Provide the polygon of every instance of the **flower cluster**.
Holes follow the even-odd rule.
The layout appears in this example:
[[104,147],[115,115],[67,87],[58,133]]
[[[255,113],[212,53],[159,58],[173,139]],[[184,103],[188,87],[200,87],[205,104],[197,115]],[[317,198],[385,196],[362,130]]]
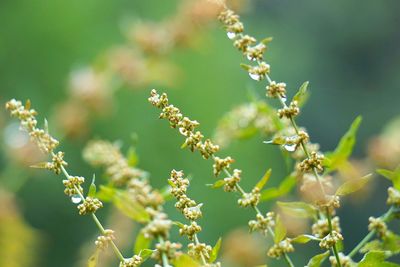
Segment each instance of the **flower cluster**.
[[252,206],[254,207],[258,205],[260,198],[261,197],[259,188],[255,187],[250,193],[244,193],[240,199],[239,198],[238,203],[241,207],[245,207]]
[[241,179],[240,177],[242,172],[241,170],[235,169],[234,168],[232,176],[230,176],[226,178],[224,178],[224,191],[228,192],[232,192],[237,190],[237,186],[239,183]]
[[146,176],[145,172],[139,169],[131,167],[124,156],[121,153],[117,146],[109,142],[101,140],[95,140],[89,142],[83,151],[83,155],[86,161],[95,166],[106,166],[106,174],[112,182],[118,185],[125,185],[132,180],[134,180]]
[[166,255],[166,256],[169,261],[175,259],[181,255],[182,254],[179,250],[181,249],[182,245],[178,243],[174,243],[168,240],[162,243],[160,242],[155,245],[156,249],[156,251],[152,254],[152,258],[156,259],[158,262],[162,262],[162,255]]
[[82,204],[79,204],[77,208],[78,208],[80,216],[81,215],[85,215],[89,213],[94,213],[99,209],[103,207],[103,205],[101,201],[99,199],[90,197],[86,197]]
[[191,151],[198,150],[205,159],[207,159],[212,156],[219,150],[219,146],[212,143],[210,139],[202,140],[204,137],[200,131],[194,131],[199,124],[197,121],[193,121],[186,117],[184,117],[180,110],[172,105],[169,104],[168,98],[166,94],[159,95],[156,90],[152,89],[151,94],[148,100],[153,105],[162,110],[159,117],[169,120],[171,128],[178,128],[181,134],[186,137],[185,141],[184,146],[189,147]]
[[[322,238],[329,234],[330,230],[329,225],[329,223],[327,219],[319,219],[319,220],[315,222],[312,226],[312,234],[317,237],[320,238]],[[332,227],[333,230],[340,233],[341,231],[339,217],[335,216],[337,217],[333,217],[331,221]]]
[[389,187],[388,190],[388,195],[387,204],[390,205],[395,205],[400,206],[400,191],[396,189],[393,187]]
[[[169,232],[172,225],[172,224],[171,220],[169,220],[167,215],[163,212],[159,211],[155,211],[153,210],[150,214],[152,219],[142,228],[142,231],[145,237],[150,239],[151,238],[156,239],[154,238],[161,237],[166,238],[169,236]],[[146,210],[150,211],[149,209]]]
[[298,115],[300,113],[300,109],[299,109],[297,101],[292,101],[289,106],[285,106],[284,108],[278,110],[278,114],[279,118],[281,118],[285,117],[289,119],[294,117]]
[[370,218],[369,216],[369,221],[368,230],[371,231],[376,231],[379,236],[382,237],[386,236],[387,234],[388,229],[386,223],[380,218],[376,218],[371,216]]
[[115,240],[114,231],[109,229],[106,229],[103,234],[104,235],[99,236],[95,242],[96,247],[102,250],[106,249],[107,248],[110,241]]
[[285,253],[289,253],[294,251],[294,248],[292,244],[291,245],[291,241],[288,237],[277,244],[273,245],[268,251],[267,254],[269,257],[275,258],[279,258]]
[[323,170],[323,163],[324,157],[323,155],[313,151],[312,153],[311,151],[310,157],[303,160],[299,165],[299,169],[303,172],[308,172],[314,169],[318,171],[318,172],[322,172]]
[[83,194],[83,189],[81,185],[82,184],[83,184],[85,180],[84,177],[74,176],[69,176],[67,179],[62,181],[65,187],[64,193],[68,196],[72,196],[81,193],[79,194]]
[[128,259],[126,259],[120,263],[120,267],[138,267],[142,264],[143,260],[139,255],[134,255],[132,258]]
[[343,240],[343,236],[338,232],[333,230],[329,233],[320,241],[319,246],[322,248],[329,249],[338,243],[338,242]]
[[267,234],[269,226],[271,228],[275,226],[274,214],[273,212],[269,212],[264,216],[258,213],[256,216],[256,220],[250,220],[248,224],[250,228],[250,231],[260,231],[263,235]]
[[[354,262],[352,261],[351,257],[347,256],[340,252],[341,253],[338,253],[340,263],[342,267],[350,267],[354,266]],[[336,257],[334,256],[330,256],[329,259],[331,266],[338,266]]]

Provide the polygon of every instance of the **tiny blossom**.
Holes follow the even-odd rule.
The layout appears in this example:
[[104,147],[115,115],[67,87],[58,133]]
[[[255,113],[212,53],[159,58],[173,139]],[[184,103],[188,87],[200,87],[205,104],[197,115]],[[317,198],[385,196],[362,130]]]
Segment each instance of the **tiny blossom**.
[[[320,238],[322,238],[326,236],[330,231],[329,224],[327,219],[320,219],[312,225],[312,234],[317,237]],[[332,218],[331,222],[332,224],[332,229],[337,232],[341,232],[340,223],[339,217],[335,216],[337,217]]]
[[389,187],[388,190],[388,195],[387,204],[391,205],[395,205],[399,206],[400,204],[400,191],[392,187]]
[[52,160],[52,162],[47,163],[45,166],[46,169],[53,171],[57,175],[61,173],[62,171],[63,166],[67,166],[67,162],[66,162],[63,160],[64,154],[65,153],[60,151],[53,155]]
[[263,62],[260,62],[258,66],[254,66],[249,68],[248,70],[249,74],[254,80],[258,80],[259,81],[265,79],[266,75],[270,72],[270,67],[267,63]]
[[157,250],[153,253],[152,258],[156,259],[157,261],[162,262],[162,257],[163,253],[168,259],[169,260],[173,260],[177,258],[182,253],[177,250],[181,249],[182,245],[178,243],[174,243],[167,240],[168,241],[166,241],[162,243],[158,243],[155,245],[156,249]]
[[240,199],[238,200],[238,204],[243,207],[253,206],[253,207],[258,205],[260,198],[260,192],[259,188],[255,187],[250,193],[244,193]]
[[99,236],[95,242],[96,247],[102,250],[103,250],[107,248],[109,243],[113,240],[115,240],[114,231],[109,229],[106,229],[103,235]]
[[303,160],[299,165],[299,169],[304,172],[307,172],[312,170],[315,169],[319,172],[322,172],[323,170],[323,165],[324,155],[318,153],[314,151],[310,153],[310,157]]
[[210,139],[206,139],[203,144],[202,142],[197,143],[197,145],[196,146],[199,151],[204,159],[207,159],[215,153],[219,151],[219,146],[212,143]]
[[234,160],[230,157],[229,156],[223,159],[219,158],[220,157],[215,157],[214,160],[213,168],[214,170],[214,175],[217,176],[225,169],[229,169],[230,168],[230,164],[234,162]]
[[86,197],[82,204],[78,205],[79,214],[82,215],[84,215],[88,213],[95,213],[98,209],[103,207],[103,205],[101,201],[99,199],[90,197]]
[[27,131],[32,139],[43,152],[47,153],[51,153],[59,144],[58,140],[57,140],[48,134],[47,130],[36,128],[37,122],[36,118],[37,112],[30,108],[30,102],[28,101],[25,106],[19,101],[13,99],[9,101],[5,104],[6,109],[10,111],[11,116],[16,117],[20,120],[21,124],[21,128]]
[[125,259],[124,261],[120,263],[120,267],[138,267],[142,264],[143,260],[142,257],[138,256],[139,255],[134,255],[133,257],[129,259]]
[[186,139],[184,144],[189,147],[192,152],[198,147],[198,145],[201,141],[204,136],[202,135],[200,131],[198,131],[194,133],[193,132],[189,132],[189,136]]
[[169,120],[171,128],[175,128],[177,127],[179,122],[181,121],[183,116],[179,109],[180,108],[177,108],[172,105],[168,105],[162,109],[162,113],[160,113],[160,118],[164,118]]
[[188,118],[189,117],[185,117],[180,121],[178,123],[179,130],[182,135],[187,136],[192,132],[193,132],[196,127],[200,125],[199,124],[197,121],[193,121]]
[[271,83],[270,84],[266,86],[267,96],[275,98],[279,97],[284,98],[286,98],[286,83],[280,82],[282,83],[276,83],[275,81],[271,81]]
[[192,243],[188,244],[188,254],[195,258],[200,259],[202,254],[204,256],[207,261],[210,257],[212,249],[212,247],[204,243],[200,243],[194,244],[195,243]]
[[152,220],[146,224],[147,225],[143,227],[142,231],[145,237],[148,238],[155,238],[160,236],[165,238],[168,237],[170,228],[172,227],[172,221],[168,219],[168,215],[162,212],[155,212],[155,214],[152,214]]
[[231,177],[224,178],[224,183],[225,181],[224,187],[224,191],[229,192],[231,192],[236,191],[236,187],[239,182],[240,182],[241,178],[240,178],[242,171],[237,169],[234,169]]
[[[352,261],[351,257],[347,256],[346,257],[343,253],[339,252],[338,254],[341,266],[344,267],[350,267],[354,266],[354,262]],[[335,256],[330,256],[329,259],[330,262],[332,267],[336,267],[337,265],[337,261]]]
[[281,118],[285,117],[289,119],[294,117],[298,115],[300,113],[300,109],[299,109],[297,101],[292,101],[289,106],[287,106],[281,109],[279,109],[277,115],[278,113],[279,118]]
[[376,218],[371,216],[370,218],[369,216],[369,221],[368,230],[371,231],[376,231],[380,237],[383,237],[387,235],[387,231],[388,229],[386,223],[380,218]]
[[186,235],[189,239],[189,240],[193,241],[194,240],[194,236],[202,230],[201,226],[200,226],[194,221],[192,221],[190,225],[184,225],[179,231],[180,235]]
[[272,212],[268,212],[266,215],[266,216],[259,214],[256,215],[256,220],[250,220],[248,224],[250,228],[250,231],[257,231],[257,230],[264,234],[266,234],[269,227],[273,227],[275,224],[274,217],[274,213]]
[[238,34],[243,32],[244,28],[243,24],[240,22],[236,22],[236,23],[229,25],[226,26],[226,31],[232,33]]
[[266,49],[266,45],[265,45],[262,43],[261,43],[257,45],[252,47],[248,47],[245,53],[245,54],[249,60],[255,61],[257,60],[261,60],[263,59],[263,55]]
[[326,211],[327,208],[332,215],[335,211],[335,209],[341,208],[340,207],[340,197],[335,195],[326,195],[323,199],[316,202],[317,207],[322,211]]
[[328,234],[320,241],[319,245],[320,247],[325,249],[329,249],[335,245],[336,245],[336,243],[343,240],[343,237],[339,232],[335,231],[330,231],[332,232]]
[[292,244],[291,245],[291,241],[288,237],[277,244],[273,245],[268,251],[267,254],[268,256],[273,258],[277,258],[281,257],[284,253],[289,253],[294,251],[294,248]]
[[239,16],[232,11],[233,10],[226,9],[222,11],[221,11],[219,15],[218,14],[218,19],[223,23],[229,25],[236,23],[239,21]]
[[151,95],[148,99],[151,104],[157,107],[162,109],[168,106],[168,99],[166,94],[164,93],[160,96],[155,89],[152,89],[151,91]]
[[190,220],[196,220],[202,217],[202,214],[201,209],[200,209],[203,204],[201,203],[196,206],[190,207],[188,207],[184,208],[183,213],[186,218]]
[[83,189],[80,185],[84,183],[84,177],[75,176],[71,176],[66,180],[64,180],[62,181],[65,187],[64,193],[68,196],[71,196],[80,193],[82,194],[83,193]]
[[243,35],[238,38],[238,39],[234,41],[234,46],[238,49],[243,52],[246,52],[249,46],[252,45],[256,43],[256,39],[255,38],[248,35]]

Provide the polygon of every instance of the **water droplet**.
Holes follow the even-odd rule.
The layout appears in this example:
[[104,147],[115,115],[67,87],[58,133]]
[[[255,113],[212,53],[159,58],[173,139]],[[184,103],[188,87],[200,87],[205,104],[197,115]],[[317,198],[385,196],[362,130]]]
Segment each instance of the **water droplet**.
[[251,56],[252,55],[247,55],[247,59],[250,61],[256,61],[256,58]]
[[253,73],[249,73],[249,75],[253,80],[260,81],[261,80],[261,76],[259,74]]
[[78,204],[80,203],[82,199],[81,198],[78,194],[73,195],[71,196],[71,200],[74,204]]
[[283,145],[284,149],[288,151],[289,152],[294,152],[296,149],[296,144],[287,144]]
[[234,39],[236,37],[236,33],[232,32],[227,32],[227,35],[229,39]]
[[287,97],[286,96],[282,96],[281,98],[284,103],[286,103],[287,99]]

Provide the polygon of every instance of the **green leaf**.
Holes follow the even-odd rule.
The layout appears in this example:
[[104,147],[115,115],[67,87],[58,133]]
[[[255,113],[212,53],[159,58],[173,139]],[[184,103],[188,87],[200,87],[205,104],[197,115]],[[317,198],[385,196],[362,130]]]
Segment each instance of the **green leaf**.
[[294,176],[289,175],[282,181],[278,188],[269,188],[262,191],[261,194],[260,201],[267,201],[276,198],[280,197],[289,193],[293,188],[296,184],[296,177]]
[[126,192],[117,192],[114,197],[113,202],[115,205],[122,213],[136,221],[142,223],[148,222],[150,220],[150,216],[143,206],[127,195]]
[[129,166],[132,167],[136,166],[137,165],[139,160],[138,161],[138,156],[134,147],[132,146],[131,146],[128,151],[127,156],[127,161]]
[[262,190],[266,183],[267,183],[271,176],[272,170],[270,169],[269,168],[261,179],[256,185],[255,187],[259,189],[260,190]]
[[300,235],[292,239],[292,242],[299,243],[307,243],[312,240],[319,241],[320,241],[320,239],[311,235],[303,234],[304,235]]
[[149,249],[151,244],[152,239],[148,238],[145,237],[142,231],[140,231],[137,236],[136,239],[134,247],[134,254],[139,254],[142,250],[147,249]]
[[299,106],[301,107],[306,101],[308,97],[308,93],[307,91],[309,83],[310,82],[306,81],[300,87],[298,91],[293,98],[293,100],[297,101]]
[[384,251],[371,251],[364,255],[363,259],[359,262],[358,267],[377,267],[375,266],[384,267],[396,267],[400,266],[400,265],[386,261],[384,260],[392,254]]
[[88,259],[87,264],[86,266],[89,267],[96,267],[98,262],[98,259],[100,252],[97,248],[96,251],[92,254],[90,258]]
[[340,140],[338,145],[335,151],[326,154],[327,159],[329,159],[324,162],[329,164],[326,166],[328,167],[327,172],[333,171],[337,169],[345,162],[346,162],[351,154],[356,141],[356,135],[361,122],[363,117],[358,116],[353,122],[348,130]]
[[276,220],[275,230],[274,235],[275,233],[274,239],[274,243],[277,244],[283,240],[285,238],[286,234],[286,228],[283,223],[279,215],[277,215]]
[[178,221],[173,221],[173,224],[179,227],[180,228],[182,228],[186,225]]
[[324,261],[330,254],[330,252],[328,251],[325,252],[317,255],[311,258],[308,263],[305,267],[320,267],[321,265]]
[[174,262],[173,261],[175,267],[201,267],[201,264],[192,258],[188,255],[186,254],[182,254],[182,255],[175,259]]
[[48,162],[42,162],[29,166],[32,168],[46,169],[46,167],[48,164]]
[[97,192],[96,197],[98,198],[102,201],[107,202],[109,202],[113,200],[116,193],[117,193],[117,189],[112,186],[108,186],[100,185],[99,189],[101,189]]
[[137,254],[142,258],[143,262],[147,260],[154,252],[153,250],[149,249],[143,249]]
[[392,171],[384,169],[380,169],[376,170],[377,173],[390,180],[391,181],[392,181],[394,187],[398,190],[400,190],[400,167],[399,167],[394,171]]
[[350,194],[359,190],[363,188],[369,181],[372,177],[372,176],[373,175],[369,174],[365,176],[357,179],[352,179],[346,182],[340,186],[337,190],[335,194],[339,196],[344,196]]
[[88,196],[90,197],[94,197],[96,194],[97,188],[96,190],[95,179],[95,175],[94,173],[92,179],[89,189]]
[[261,44],[262,43],[265,45],[269,44],[271,41],[272,43],[273,37],[266,37],[268,38],[263,38],[265,39],[261,40]]
[[315,218],[316,214],[316,209],[311,205],[304,202],[283,202],[277,201],[278,206],[282,209],[282,211],[296,217],[305,218]]
[[216,189],[221,187],[225,185],[226,182],[222,179],[219,180],[218,180],[213,184],[207,184],[207,186],[211,186],[209,187]]
[[244,70],[248,71],[253,68],[251,67],[253,66],[245,64],[241,63],[240,65]]
[[212,263],[218,258],[218,256],[220,249],[222,241],[222,240],[220,237],[217,242],[213,248],[211,252],[211,253],[210,257],[209,262]]

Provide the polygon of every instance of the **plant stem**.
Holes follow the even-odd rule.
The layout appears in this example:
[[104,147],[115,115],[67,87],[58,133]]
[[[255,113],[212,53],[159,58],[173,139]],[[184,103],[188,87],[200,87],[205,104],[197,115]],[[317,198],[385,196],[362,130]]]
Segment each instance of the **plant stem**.
[[[283,254],[286,262],[290,267],[295,267],[289,256],[285,251]],[[235,187],[242,196],[246,193],[241,186],[237,183]],[[273,229],[269,226],[268,225],[267,229],[270,234],[273,239],[275,235]],[[257,206],[253,206],[252,204],[252,207],[255,211],[258,214],[262,216],[263,216],[260,210]],[[230,177],[232,177],[231,173],[226,169],[224,167],[224,173]]]
[[[202,252],[200,252],[200,254],[201,260],[203,265],[206,266],[207,264],[207,262]],[[199,245],[200,243],[198,239],[197,234],[194,235],[194,240],[196,245]]]
[[[165,252],[162,252],[161,255],[163,266],[164,267],[171,267],[171,265],[169,265],[169,263],[167,255],[166,256]],[[162,236],[158,236],[158,239],[161,245],[164,245],[165,242]]]
[[[326,213],[329,227],[330,235],[333,236],[332,233],[333,229],[331,220],[331,216],[328,206],[326,209]],[[336,259],[337,263],[338,266],[341,267],[340,256],[339,258],[338,250],[336,244],[334,244],[332,248],[333,253]]]
[[[360,249],[375,235],[376,231],[374,230],[372,230],[364,237],[348,255],[349,257],[353,257],[356,253],[357,254]],[[392,207],[384,214],[380,217],[385,223],[391,219],[391,215],[393,214],[395,210],[394,206],[390,206]]]
[[[116,256],[120,261],[124,262],[125,260],[124,256],[122,254],[116,245],[113,240],[110,240],[110,243]],[[93,219],[96,225],[99,229],[101,233],[101,234],[105,234],[105,230],[103,226],[97,217],[94,213],[91,213]],[[65,166],[61,166],[61,169],[65,177],[68,179],[71,177],[67,171],[64,167]],[[77,188],[75,184],[74,187],[76,191],[79,195],[83,202],[84,200],[85,202],[85,198],[78,188]]]

